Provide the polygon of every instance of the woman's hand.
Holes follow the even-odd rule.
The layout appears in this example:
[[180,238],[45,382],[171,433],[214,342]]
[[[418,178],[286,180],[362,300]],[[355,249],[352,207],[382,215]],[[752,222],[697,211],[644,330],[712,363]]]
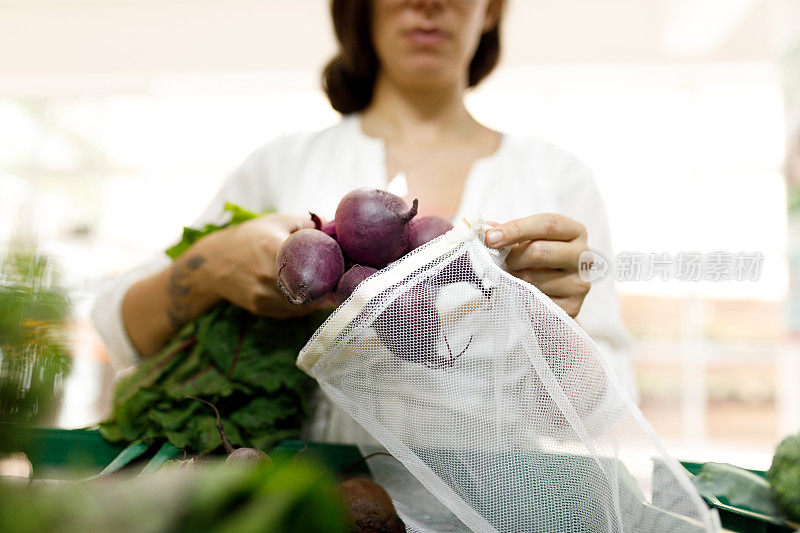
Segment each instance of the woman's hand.
[[306,314],[324,304],[298,306],[290,304],[277,286],[277,252],[291,233],[302,228],[313,228],[314,224],[308,216],[275,214],[263,216],[211,234],[190,250],[204,259],[200,268],[207,283],[206,289],[217,298],[226,300],[255,314],[281,319]]
[[123,298],[121,311],[124,326],[131,342],[141,356],[153,355],[183,325],[201,314],[221,300],[226,300],[253,313],[276,318],[286,318],[305,314],[330,302],[324,301],[314,305],[295,306],[290,304],[277,287],[277,251],[292,232],[303,227],[314,227],[309,216],[275,215],[265,216],[215,232],[197,241],[168,267],[157,273],[139,280],[130,287]]
[[590,284],[581,280],[578,273],[579,259],[582,252],[588,250],[586,228],[580,223],[563,215],[547,213],[534,215],[495,226],[486,231],[486,244],[492,247],[512,246],[505,262],[510,273],[535,285],[573,318],[577,315],[590,288]]

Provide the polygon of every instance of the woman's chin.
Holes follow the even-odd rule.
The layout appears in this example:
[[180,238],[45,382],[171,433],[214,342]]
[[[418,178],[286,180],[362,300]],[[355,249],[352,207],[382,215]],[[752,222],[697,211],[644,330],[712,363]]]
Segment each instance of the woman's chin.
[[440,59],[429,59],[425,58],[403,66],[402,70],[398,71],[394,77],[398,82],[405,86],[423,89],[424,88],[434,89],[447,87],[460,82],[460,76],[454,70],[451,64],[446,63]]

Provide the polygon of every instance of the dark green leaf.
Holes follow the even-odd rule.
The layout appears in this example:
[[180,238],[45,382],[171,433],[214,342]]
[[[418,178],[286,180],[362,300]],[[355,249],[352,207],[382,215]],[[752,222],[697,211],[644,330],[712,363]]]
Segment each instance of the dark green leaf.
[[[201,454],[208,453],[222,446],[222,441],[216,426],[216,418],[213,416],[198,415],[200,416],[193,417],[187,427],[186,438],[186,443],[183,447],[187,446]],[[224,418],[221,420],[226,436],[233,446],[241,446],[244,444],[238,427],[230,420]],[[178,448],[182,448],[169,439]]]
[[213,363],[209,362],[204,367],[197,370],[192,374],[187,376],[181,376],[181,380],[175,379],[171,379],[164,383],[165,392],[168,397],[180,400],[192,396],[228,396],[234,392],[234,384],[215,367]]
[[151,409],[148,413],[148,417],[155,423],[169,431],[173,431],[179,429],[185,425],[190,417],[194,415],[201,406],[200,402],[186,400],[187,406],[180,406],[169,403],[165,403],[159,408],[162,410]]
[[205,343],[208,354],[221,371],[227,373],[235,356],[239,346],[241,337],[240,332],[243,326],[239,324],[228,321],[218,320],[209,327],[208,332],[206,336]]
[[137,393],[132,396],[117,412],[116,420],[120,431],[125,440],[132,441],[137,440],[144,432],[148,424],[148,420],[146,414],[153,403],[159,399],[158,392],[148,389],[140,389]]
[[281,395],[273,398],[265,397],[259,397],[252,400],[249,404],[233,413],[231,417],[234,422],[252,432],[275,426],[277,422],[285,418],[289,414],[294,414],[297,409],[297,405],[289,395]]

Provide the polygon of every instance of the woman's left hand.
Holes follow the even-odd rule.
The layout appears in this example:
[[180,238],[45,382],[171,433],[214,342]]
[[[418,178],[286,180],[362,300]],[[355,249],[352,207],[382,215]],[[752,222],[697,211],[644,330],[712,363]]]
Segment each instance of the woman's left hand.
[[486,232],[486,245],[493,247],[511,246],[511,250],[506,260],[506,265],[510,273],[536,286],[572,317],[576,317],[590,288],[590,283],[581,280],[578,271],[580,253],[587,250],[587,232],[583,224],[563,215],[547,213],[510,221],[504,224],[495,225]]

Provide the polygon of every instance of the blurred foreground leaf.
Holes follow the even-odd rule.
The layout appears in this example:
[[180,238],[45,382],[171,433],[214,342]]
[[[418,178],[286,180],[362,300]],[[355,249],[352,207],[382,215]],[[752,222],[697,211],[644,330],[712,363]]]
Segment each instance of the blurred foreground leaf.
[[154,474],[127,479],[120,476],[84,482],[68,482],[56,485],[37,484],[23,487],[18,483],[0,482],[0,531],[12,533],[48,531],[55,532],[90,531],[117,532],[194,532],[198,531],[269,532],[297,531],[310,532],[347,532],[344,512],[331,473],[310,463],[300,461],[295,464],[241,468],[220,464],[165,468]]

